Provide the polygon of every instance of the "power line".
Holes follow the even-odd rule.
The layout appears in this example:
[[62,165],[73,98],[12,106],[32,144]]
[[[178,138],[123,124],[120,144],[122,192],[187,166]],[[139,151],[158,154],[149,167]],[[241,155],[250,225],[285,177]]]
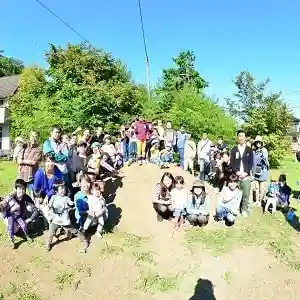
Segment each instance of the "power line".
[[88,39],[87,39],[82,35],[72,26],[66,21],[63,19],[51,9],[47,6],[40,0],[35,0],[37,3],[49,12],[66,26],[81,39],[86,43],[87,43],[93,47],[93,46],[89,41]]
[[148,93],[150,96],[150,85],[149,68],[149,59],[146,42],[144,27],[143,16],[142,11],[141,2],[142,1],[138,0],[139,10],[140,19],[142,34],[144,47],[146,62],[146,73],[147,85]]

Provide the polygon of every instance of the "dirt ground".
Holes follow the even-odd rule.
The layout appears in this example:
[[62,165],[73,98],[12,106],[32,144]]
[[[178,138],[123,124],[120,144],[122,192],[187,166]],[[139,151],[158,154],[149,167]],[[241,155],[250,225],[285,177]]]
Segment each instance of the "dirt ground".
[[[29,245],[23,242],[17,250],[11,250],[4,235],[0,235],[0,299],[28,300],[55,299],[71,300],[100,299],[127,300],[215,300],[264,299],[269,300],[300,299],[300,274],[281,263],[263,247],[240,247],[220,256],[215,256],[199,248],[192,251],[187,246],[183,231],[173,233],[172,226],[168,221],[158,223],[151,204],[155,184],[159,181],[163,171],[152,165],[134,166],[124,169],[123,186],[117,190],[115,201],[116,206],[114,211],[120,220],[115,232],[105,235],[103,240],[93,237],[87,255],[77,253],[81,243],[76,239],[55,245],[49,254],[42,248],[46,233],[42,236],[35,239],[34,243]],[[183,175],[188,185],[192,184],[194,178],[178,168],[169,170],[175,175]],[[211,224],[203,230],[210,230],[220,225]]]

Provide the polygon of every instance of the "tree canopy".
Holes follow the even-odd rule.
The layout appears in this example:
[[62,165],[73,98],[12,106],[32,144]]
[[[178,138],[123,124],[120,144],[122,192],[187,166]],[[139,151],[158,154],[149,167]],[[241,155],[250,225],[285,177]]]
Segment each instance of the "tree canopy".
[[65,49],[52,45],[46,55],[46,59],[49,65],[47,70],[32,68],[25,69],[21,77],[20,87],[16,95],[11,99],[10,110],[11,125],[13,135],[24,135],[34,128],[38,129],[44,137],[48,135],[50,127],[54,125],[59,125],[66,130],[71,131],[79,126],[86,127],[104,126],[108,130],[112,130],[120,124],[139,114],[141,110],[141,104],[147,96],[144,88],[135,84],[131,79],[131,75],[121,62],[102,50],[96,50],[86,45],[68,45]]
[[242,127],[250,137],[254,137],[257,135],[263,135],[266,142],[266,147],[271,151],[271,161],[273,165],[278,164],[280,159],[287,149],[288,145],[285,138],[291,128],[292,114],[282,98],[280,93],[267,92],[266,90],[269,80],[257,83],[254,77],[247,71],[243,71],[235,78],[234,83],[237,89],[237,93],[234,94],[235,98],[227,99],[228,108],[230,113],[234,116],[243,121]]
[[17,60],[13,58],[7,57],[0,54],[0,77],[12,75],[19,74],[23,71],[24,67],[23,62],[19,60]]

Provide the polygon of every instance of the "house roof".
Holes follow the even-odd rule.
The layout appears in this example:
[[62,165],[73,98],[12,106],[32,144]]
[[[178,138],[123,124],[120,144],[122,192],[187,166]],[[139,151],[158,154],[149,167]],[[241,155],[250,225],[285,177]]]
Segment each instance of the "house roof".
[[13,94],[14,94],[18,87],[20,82],[20,75],[11,75],[13,76],[8,76],[0,77],[0,98],[5,98],[10,96]]
[[299,123],[300,121],[300,119],[294,116],[293,117],[293,122],[295,123]]

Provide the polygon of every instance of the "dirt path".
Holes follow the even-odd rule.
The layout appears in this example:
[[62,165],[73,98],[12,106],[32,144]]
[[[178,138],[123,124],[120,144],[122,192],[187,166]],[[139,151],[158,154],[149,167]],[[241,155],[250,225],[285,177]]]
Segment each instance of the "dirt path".
[[[118,189],[115,200],[115,205],[123,211],[116,232],[105,236],[103,241],[94,237],[87,255],[77,254],[80,244],[78,240],[57,244],[50,253],[46,253],[43,247],[45,235],[37,239],[33,245],[22,244],[18,250],[12,251],[4,243],[5,237],[0,235],[0,293],[6,294],[5,300],[15,299],[82,300],[110,300],[217,300],[259,299],[274,300],[289,299],[300,299],[300,275],[281,264],[264,249],[251,247],[235,249],[230,253],[220,256],[210,255],[199,248],[192,252],[188,249],[183,232],[175,232],[172,237],[172,225],[169,221],[157,222],[151,202],[153,198],[155,185],[160,179],[164,171],[152,165],[134,166],[124,169],[123,187]],[[183,175],[187,185],[191,186],[194,178],[178,168],[171,168],[172,175]],[[16,297],[24,290],[32,291],[45,298]],[[215,229],[220,226],[213,223],[203,230]]]

